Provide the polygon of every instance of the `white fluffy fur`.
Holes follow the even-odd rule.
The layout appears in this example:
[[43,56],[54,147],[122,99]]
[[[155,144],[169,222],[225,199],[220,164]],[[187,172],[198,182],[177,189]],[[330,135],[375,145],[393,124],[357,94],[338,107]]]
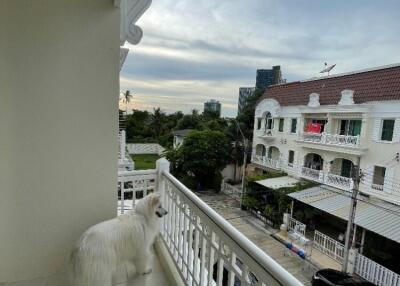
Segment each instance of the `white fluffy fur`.
[[70,279],[73,286],[110,286],[115,283],[129,280],[134,276],[150,272],[148,261],[150,248],[158,234],[160,218],[155,213],[160,206],[160,199],[158,195],[150,194],[138,202],[134,209],[128,213],[107,221],[94,225],[85,232],[78,241],[70,257]]

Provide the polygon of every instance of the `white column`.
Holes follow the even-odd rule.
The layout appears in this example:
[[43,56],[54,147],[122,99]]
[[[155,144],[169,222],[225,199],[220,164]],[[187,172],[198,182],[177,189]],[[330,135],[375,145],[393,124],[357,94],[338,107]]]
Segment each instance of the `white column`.
[[126,150],[126,135],[125,130],[122,130],[121,132],[120,143],[119,141],[120,145],[120,150],[121,156],[120,154],[121,158],[119,159],[123,160],[125,159],[126,153],[125,154]]
[[165,191],[163,190],[162,177],[162,172],[166,171],[167,172],[169,173],[170,167],[170,163],[167,159],[163,158],[161,158],[156,161],[157,176],[156,181],[156,190],[157,192],[161,191],[159,192]]

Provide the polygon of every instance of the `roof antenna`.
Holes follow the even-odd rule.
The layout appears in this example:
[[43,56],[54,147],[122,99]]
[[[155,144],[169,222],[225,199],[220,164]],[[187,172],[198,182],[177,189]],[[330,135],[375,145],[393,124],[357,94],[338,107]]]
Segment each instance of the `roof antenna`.
[[321,71],[319,72],[322,73],[327,73],[328,77],[329,76],[329,72],[336,66],[336,64],[329,66],[328,65],[325,61],[325,68]]

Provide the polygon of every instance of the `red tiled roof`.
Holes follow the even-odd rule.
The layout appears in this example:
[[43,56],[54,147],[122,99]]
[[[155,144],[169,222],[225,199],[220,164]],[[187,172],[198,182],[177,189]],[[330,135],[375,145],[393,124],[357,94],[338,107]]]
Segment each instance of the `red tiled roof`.
[[268,98],[272,98],[276,100],[283,106],[307,105],[309,100],[310,93],[317,93],[320,95],[319,100],[321,105],[336,104],[341,100],[341,90],[349,89],[354,91],[354,102],[358,104],[373,101],[379,101],[400,100],[400,65],[389,66],[340,75],[336,75],[320,78],[303,81],[299,81],[283,84],[273,85],[267,88],[264,94],[259,101]]

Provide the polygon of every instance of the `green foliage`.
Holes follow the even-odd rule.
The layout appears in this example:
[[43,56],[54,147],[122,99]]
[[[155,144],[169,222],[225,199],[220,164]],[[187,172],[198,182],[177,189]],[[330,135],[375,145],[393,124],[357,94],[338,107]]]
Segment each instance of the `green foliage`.
[[249,97],[246,102],[246,104],[240,113],[237,117],[238,121],[246,127],[244,128],[241,127],[247,138],[252,138],[254,125],[254,117],[256,104],[257,102],[263,94],[263,90],[257,89],[256,89],[253,96]]
[[[245,206],[261,212],[275,225],[281,224],[283,215],[284,213],[289,211],[292,199],[287,195],[290,193],[297,192],[317,185],[318,184],[306,181],[301,181],[297,183],[292,187],[281,188],[277,190],[268,190],[255,182],[255,181],[287,175],[283,173],[268,172],[268,173],[248,178],[246,178],[247,183],[246,186],[246,193],[244,197],[246,200]],[[300,219],[306,216],[309,217],[310,213],[304,214],[303,211],[300,215],[296,213],[296,217]],[[265,202],[265,197],[267,198]]]
[[[208,187],[219,191],[222,178],[220,172],[231,159],[231,145],[229,140],[225,134],[219,131],[205,130],[201,131],[193,131],[188,135],[182,145],[175,149],[170,149],[165,152],[165,156],[171,163],[171,172],[182,180],[188,182],[189,187],[200,183],[203,188]],[[196,182],[193,184],[192,178]]]
[[156,162],[159,158],[159,156],[158,155],[150,154],[141,154],[133,155],[132,153],[131,157],[135,163],[135,170],[154,169],[156,168]]
[[287,176],[287,174],[283,172],[269,172],[267,171],[266,173],[255,175],[245,177],[247,182],[252,182],[262,180],[271,178],[275,178],[285,176]]

